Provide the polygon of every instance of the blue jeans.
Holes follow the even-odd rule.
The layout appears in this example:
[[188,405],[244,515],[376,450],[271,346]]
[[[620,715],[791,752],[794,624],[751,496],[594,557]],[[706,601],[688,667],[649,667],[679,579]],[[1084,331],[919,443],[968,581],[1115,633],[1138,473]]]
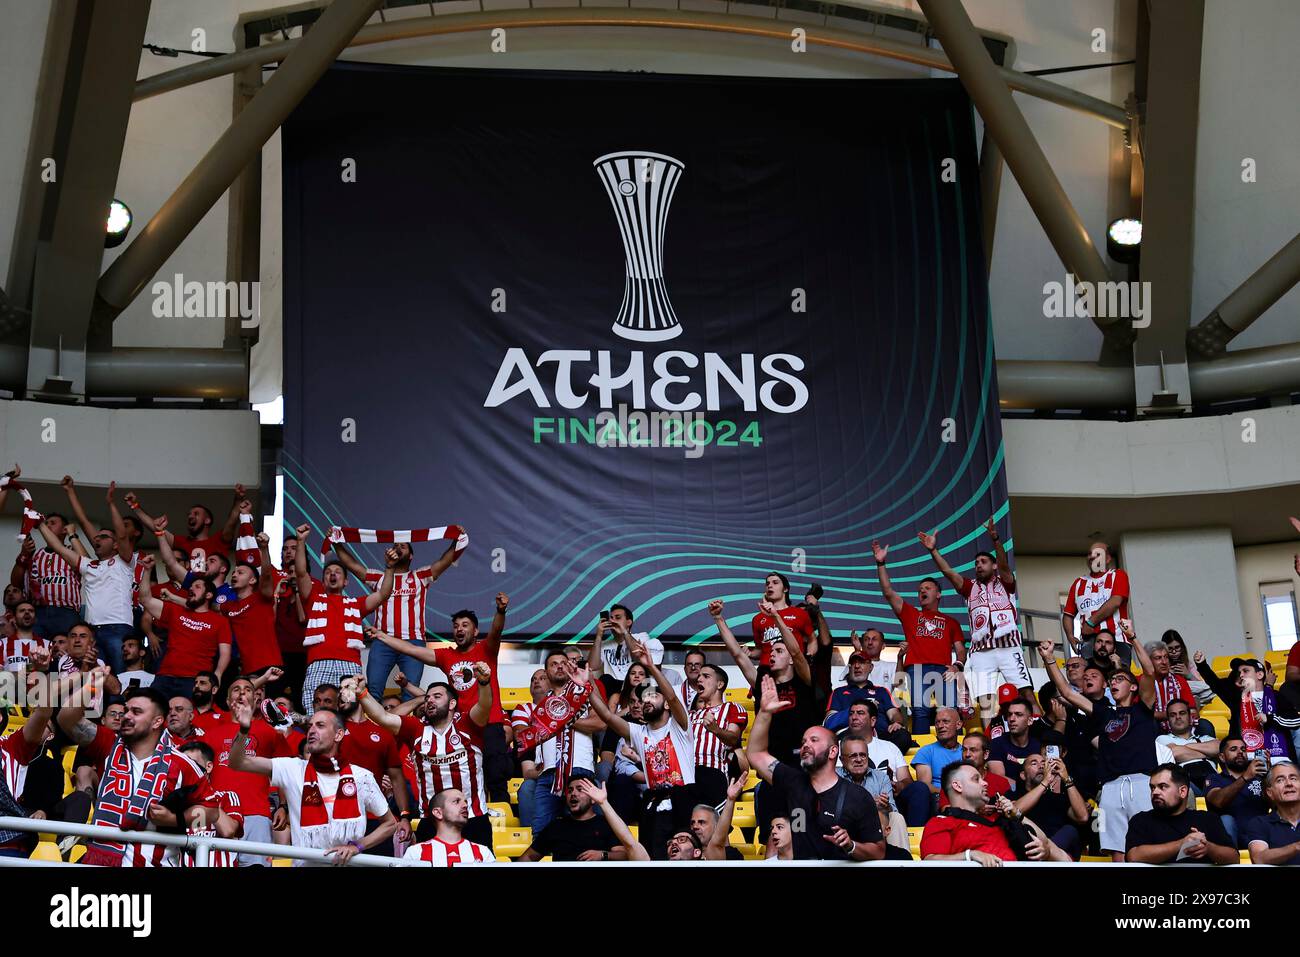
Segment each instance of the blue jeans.
[[1238,823],[1234,817],[1228,814],[1221,814],[1220,819],[1225,831],[1232,842],[1231,846],[1235,848],[1239,847],[1239,830]]
[[545,771],[536,779],[532,802],[532,821],[531,825],[534,835],[539,834],[551,821],[563,814],[564,804],[562,796],[553,794],[552,789],[555,782],[555,769],[550,769]]
[[80,609],[58,606],[39,606],[36,610],[36,620],[33,630],[37,636],[47,640],[57,635],[66,635],[75,623],[80,620]]
[[929,789],[923,782],[913,781],[895,795],[895,800],[900,812],[906,820],[909,827],[923,827],[931,815],[931,793]]
[[125,638],[135,633],[135,627],[130,624],[102,624],[94,627],[97,648],[101,657],[111,668],[115,675],[121,673],[123,669],[122,644]]
[[517,793],[518,817],[522,826],[532,827],[535,802],[535,790],[538,783],[536,779],[525,779],[521,785]]
[[[424,667],[424,663],[410,655],[400,654],[382,642],[375,641],[371,644],[366,671],[367,686],[372,692],[381,696],[385,693],[388,681],[396,665],[413,685],[420,685]],[[415,696],[409,687],[402,694],[403,699],[408,700]],[[425,642],[422,638],[411,642],[424,648]]]
[[936,709],[928,705],[929,699],[932,694],[940,708],[955,708],[957,704],[957,687],[955,682],[944,682],[945,666],[934,664],[911,665],[907,670],[912,706],[912,721],[911,734],[929,734]]

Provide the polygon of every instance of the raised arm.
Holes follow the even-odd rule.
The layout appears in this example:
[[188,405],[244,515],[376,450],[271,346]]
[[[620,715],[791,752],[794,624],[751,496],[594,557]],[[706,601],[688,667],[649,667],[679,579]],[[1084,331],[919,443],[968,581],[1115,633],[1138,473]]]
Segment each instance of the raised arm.
[[391,553],[386,558],[386,567],[379,589],[366,595],[363,601],[364,614],[369,614],[386,602],[391,596],[394,584],[393,562],[395,558],[395,553]]
[[[401,720],[399,716],[387,712],[368,690],[364,676],[358,674],[355,678],[357,699],[367,717],[373,722],[387,730],[395,735],[401,728]],[[394,782],[395,788],[399,782]]]
[[430,581],[436,580],[454,563],[455,557],[456,542],[454,540],[439,558],[439,559],[429,566],[431,574]]
[[[137,496],[134,492],[126,492],[124,498],[129,509],[137,515],[144,527],[153,528],[156,523],[155,519],[145,511],[141,505]],[[166,531],[165,535],[170,545],[173,539],[172,533]]]
[[251,510],[251,504],[246,501],[246,490],[243,484],[235,484],[232,508],[220,533],[220,539],[227,543],[235,542],[241,511]]
[[632,739],[630,726],[627,721],[619,716],[611,710],[597,688],[593,687],[589,698],[589,702],[594,713],[601,721],[622,738],[630,742]]
[[930,555],[936,566],[953,587],[960,592],[965,579],[955,571],[939,552],[937,546],[937,531],[934,533],[918,532],[917,538]]
[[989,534],[994,546],[995,559],[998,565],[999,577],[1008,591],[1014,591],[1016,583],[1014,575],[1012,571],[994,519],[990,518],[985,525],[986,530]]
[[66,562],[69,566],[75,570],[79,569],[80,557],[71,549],[62,542],[57,540],[56,536],[52,533],[46,524],[42,522],[37,525],[48,546]]
[[903,599],[893,588],[886,567],[886,561],[889,545],[881,545],[878,541],[873,540],[872,549],[883,596],[889,604],[895,615],[901,614],[904,603]]
[[155,533],[158,543],[159,556],[169,577],[173,580],[180,582],[184,581],[187,571],[180,563],[173,550],[170,535],[167,531],[168,518],[165,514],[152,522],[152,527]]
[[373,626],[365,626],[362,631],[366,638],[379,641],[401,654],[408,655],[428,665],[437,665],[435,649],[415,644],[388,634]]
[[239,726],[239,730],[230,747],[229,767],[233,770],[260,774],[270,778],[273,772],[272,760],[260,756],[247,754],[247,742],[253,716],[252,707],[246,703],[238,703],[233,710],[235,719]]
[[1062,698],[1086,713],[1091,714],[1093,709],[1092,701],[1071,688],[1060,670],[1055,657],[1055,644],[1050,641],[1040,641],[1038,645],[1039,652],[1045,664],[1048,675]]
[[489,656],[495,657],[499,650],[504,630],[509,599],[505,593],[498,592],[495,599],[495,609],[489,632],[485,639]]
[[743,774],[730,782],[726,794],[726,799],[719,813],[712,837],[702,856],[703,860],[725,860],[733,818],[735,805],[743,791],[747,776]]
[[647,861],[651,859],[645,848],[633,837],[629,828],[609,802],[605,787],[596,785],[590,779],[575,779],[575,784],[588,796],[593,804],[600,806],[606,822],[627,853],[627,859],[634,861]]
[[311,526],[305,523],[298,526],[296,530],[299,543],[295,555],[295,564],[294,571],[296,579],[298,593],[304,602],[309,598],[313,587],[313,583],[308,568],[307,543],[312,531]]
[[774,619],[781,637],[791,656],[796,677],[804,684],[811,684],[812,680],[809,662],[799,642],[782,618],[770,604],[764,601],[759,603],[760,609]]
[[69,475],[65,475],[62,479],[60,484],[64,489],[68,499],[70,508],[76,520],[93,538],[99,531],[98,527],[86,514],[78,496],[73,478]]
[[265,532],[257,533],[256,539],[259,550],[260,564],[258,584],[261,595],[268,601],[273,600],[276,586],[276,571],[269,552],[269,537]]
[[774,680],[770,675],[763,677],[761,684],[759,706],[746,750],[746,756],[750,764],[765,783],[773,784],[773,775],[778,759],[768,752],[770,726],[773,714],[792,706],[792,702],[784,701],[779,697]]
[[708,610],[716,625],[721,639],[748,683],[751,687],[755,687],[757,680],[757,669],[743,647],[739,643],[723,616],[724,603],[720,600],[712,600],[708,606]]
[[34,539],[29,535],[24,538],[10,574],[10,584],[22,591],[26,591],[26,578],[31,566],[36,547]]
[[134,553],[127,534],[123,518],[115,502],[115,495],[116,487],[115,482],[110,482],[106,495],[106,500],[109,508],[111,521],[116,539],[117,554],[125,561],[129,561]]
[[60,708],[56,716],[56,722],[74,743],[81,745],[88,745],[96,739],[97,725],[85,717],[85,710],[94,696],[92,689],[96,689],[111,671],[106,665],[94,669],[86,675],[86,681],[82,688],[81,695],[70,704]]
[[485,662],[480,661],[474,663],[472,667],[478,689],[478,697],[469,714],[470,720],[480,727],[486,727],[489,721],[493,700],[491,684],[492,668]]

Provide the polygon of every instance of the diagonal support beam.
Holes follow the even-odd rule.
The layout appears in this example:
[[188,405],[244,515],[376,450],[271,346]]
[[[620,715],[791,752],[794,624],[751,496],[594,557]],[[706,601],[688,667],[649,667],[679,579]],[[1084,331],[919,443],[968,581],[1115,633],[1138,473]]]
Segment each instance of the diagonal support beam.
[[384,0],[334,0],[273,76],[201,160],[130,245],[100,278],[95,309],[97,322],[111,322],[135,298],[195,226],[224,193]]
[[1189,331],[1187,338],[1189,348],[1200,357],[1213,358],[1223,354],[1228,343],[1266,311],[1300,281],[1300,235],[1297,235],[1229,295],[1204,319]]
[[[960,0],[918,0],[921,9],[984,121],[986,134],[993,138],[1062,263],[1079,280],[1097,284],[1111,281],[1107,268],[1011,94],[1010,89],[998,71]],[[1118,317],[1092,317],[1109,340],[1130,343],[1134,337],[1130,326]]]

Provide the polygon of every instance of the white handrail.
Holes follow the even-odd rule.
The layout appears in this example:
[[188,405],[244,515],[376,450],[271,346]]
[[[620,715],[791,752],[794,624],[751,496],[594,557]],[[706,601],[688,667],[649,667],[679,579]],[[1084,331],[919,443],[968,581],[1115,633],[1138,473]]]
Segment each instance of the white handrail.
[[[0,831],[7,830],[92,838],[111,843],[140,843],[167,846],[194,852],[196,866],[207,867],[210,850],[219,850],[263,856],[286,858],[333,865],[335,859],[322,850],[214,837],[144,831],[124,831],[119,829],[93,825],[14,817],[0,817]],[[400,859],[363,854],[353,856],[346,866],[375,867],[400,867]],[[71,866],[57,862],[38,862],[27,859],[0,858],[0,866],[21,866],[47,863],[56,866]]]

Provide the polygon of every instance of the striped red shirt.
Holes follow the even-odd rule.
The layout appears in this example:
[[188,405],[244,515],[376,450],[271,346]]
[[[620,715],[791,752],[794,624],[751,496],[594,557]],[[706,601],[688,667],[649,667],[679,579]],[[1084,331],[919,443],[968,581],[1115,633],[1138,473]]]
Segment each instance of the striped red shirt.
[[718,725],[724,728],[730,724],[737,724],[743,733],[749,717],[743,707],[730,701],[725,701],[720,705],[691,712],[691,725],[694,741],[694,757],[696,767],[710,768],[726,773],[733,749],[729,748],[723,741],[705,727],[705,719],[710,718]]
[[[244,814],[240,807],[239,795],[234,790],[220,790],[214,792],[217,799],[219,809],[239,824],[241,831],[234,839],[240,839],[244,822]],[[209,848],[208,867],[238,867],[238,852]],[[167,858],[164,864],[188,868],[197,866],[194,853],[173,849],[173,853],[179,853],[179,861],[173,865],[174,858]],[[218,837],[216,827],[214,826],[197,828],[190,826],[187,830],[188,835],[194,837]]]
[[49,643],[39,638],[24,639],[14,636],[0,640],[0,664],[4,670],[14,672],[23,671],[32,653],[37,650],[49,652],[50,648]]
[[420,720],[407,716],[401,717],[401,725],[395,735],[398,741],[410,746],[416,773],[417,797],[421,814],[427,817],[432,797],[445,789],[462,790],[469,803],[470,817],[485,815],[487,805],[483,773],[482,729],[466,716],[453,711],[451,723],[441,732]]
[[492,862],[496,859],[491,849],[463,838],[459,842],[452,844],[435,837],[428,841],[409,847],[403,856],[403,861],[416,866],[424,864],[434,867],[449,867]]
[[[406,640],[423,640],[425,636],[425,606],[428,587],[432,577],[432,568],[426,567],[413,571],[395,573],[392,593],[388,601],[378,609],[377,626],[381,631]],[[363,582],[373,591],[379,590],[384,574],[383,570],[367,569]]]
[[26,576],[25,590],[37,607],[50,606],[79,609],[82,603],[81,592],[81,582],[79,574],[65,562],[63,558],[49,548],[36,550]]

